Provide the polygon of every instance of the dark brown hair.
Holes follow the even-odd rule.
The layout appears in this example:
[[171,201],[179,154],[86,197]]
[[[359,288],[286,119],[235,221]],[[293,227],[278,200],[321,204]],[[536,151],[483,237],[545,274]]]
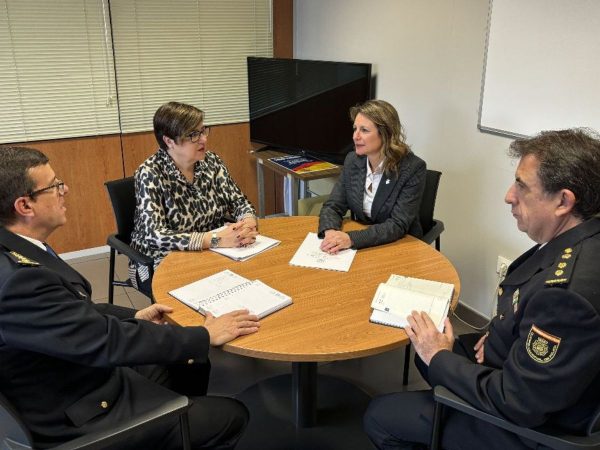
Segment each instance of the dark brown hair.
[[166,150],[167,146],[162,136],[166,136],[178,142],[184,137],[195,129],[204,119],[204,112],[195,107],[187,104],[176,102],[169,102],[159,107],[154,116],[153,123],[155,137],[160,148]]

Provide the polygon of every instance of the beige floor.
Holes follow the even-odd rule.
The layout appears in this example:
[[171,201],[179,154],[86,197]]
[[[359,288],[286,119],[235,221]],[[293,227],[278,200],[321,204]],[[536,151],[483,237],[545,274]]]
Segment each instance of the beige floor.
[[[96,302],[108,302],[108,296],[109,252],[101,255],[91,256],[66,261],[87,279],[92,284],[92,299]],[[114,292],[114,303],[118,305],[140,309],[150,305],[149,299],[134,289],[121,287],[116,286]],[[127,258],[122,255],[117,255],[115,271],[118,280],[127,280]]]

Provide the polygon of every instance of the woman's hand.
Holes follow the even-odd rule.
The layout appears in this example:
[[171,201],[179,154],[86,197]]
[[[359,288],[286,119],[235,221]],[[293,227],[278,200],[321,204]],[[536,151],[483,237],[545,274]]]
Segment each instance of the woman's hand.
[[148,307],[141,310],[137,311],[134,317],[137,319],[143,320],[150,321],[157,324],[165,324],[165,313],[170,313],[174,310],[172,308],[165,305],[157,304],[153,304]]
[[258,225],[257,218],[254,216],[245,216],[241,221],[244,225],[246,227],[254,231],[258,231]]
[[204,326],[208,331],[210,338],[210,344],[214,346],[220,346],[240,336],[250,334],[258,331],[260,324],[256,315],[251,315],[248,310],[236,310],[216,318],[212,314],[207,313]]
[[221,238],[219,243],[219,247],[224,247],[228,248],[235,247],[243,247],[254,243],[258,234],[256,230],[256,220],[252,221],[253,226],[246,225],[243,220],[232,224],[228,224],[225,229],[218,232],[217,236]]
[[324,239],[321,243],[320,248],[321,250],[330,254],[336,254],[340,251],[352,247],[352,242],[348,234],[342,231],[334,230],[326,230]]

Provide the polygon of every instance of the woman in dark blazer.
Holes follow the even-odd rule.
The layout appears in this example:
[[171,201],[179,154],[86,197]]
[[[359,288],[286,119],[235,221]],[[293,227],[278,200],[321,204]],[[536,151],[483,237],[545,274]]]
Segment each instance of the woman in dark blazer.
[[[408,234],[418,237],[423,236],[418,216],[421,199],[425,187],[426,163],[415,155],[405,141],[405,137],[397,112],[393,106],[383,100],[370,100],[350,109],[350,116],[353,121],[355,152],[350,152],[346,157],[341,174],[328,199],[322,207],[319,222],[319,237],[323,238],[321,249],[332,254],[347,248],[358,249],[393,242]],[[343,218],[349,208],[355,220],[370,225],[366,230],[345,232],[340,231]]]

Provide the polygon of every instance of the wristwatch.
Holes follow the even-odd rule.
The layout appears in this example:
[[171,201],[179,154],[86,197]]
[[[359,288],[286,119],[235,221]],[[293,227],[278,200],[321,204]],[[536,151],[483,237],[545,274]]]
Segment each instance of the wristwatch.
[[217,248],[221,239],[222,238],[218,237],[216,232],[212,232],[210,243],[210,248]]

